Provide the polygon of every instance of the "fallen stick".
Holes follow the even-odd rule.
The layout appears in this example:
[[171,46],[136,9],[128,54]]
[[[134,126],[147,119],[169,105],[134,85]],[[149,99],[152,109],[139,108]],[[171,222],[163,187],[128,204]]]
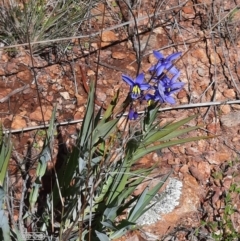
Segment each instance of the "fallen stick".
[[[197,103],[193,103],[182,105],[181,105],[174,107],[159,108],[158,111],[159,112],[174,110],[183,109],[196,108],[214,106],[225,105],[240,104],[240,100],[233,100],[229,101],[221,101],[211,102]],[[40,129],[48,128],[49,127],[49,123],[48,123],[44,125],[43,125],[28,127],[23,128],[21,129],[11,130],[7,129],[3,130],[3,133],[6,134],[10,133],[15,134],[13,133],[18,133],[35,130]],[[61,122],[56,124],[57,126],[61,126],[79,123],[84,121],[82,120],[84,119],[80,119],[76,120],[73,120]],[[146,112],[144,111],[139,111],[138,114],[143,114]],[[127,112],[122,115],[123,116],[128,116],[128,112]]]
[[26,85],[16,89],[11,92],[6,96],[0,99],[0,103],[4,103],[6,101],[12,96],[30,87],[30,85],[28,84]]

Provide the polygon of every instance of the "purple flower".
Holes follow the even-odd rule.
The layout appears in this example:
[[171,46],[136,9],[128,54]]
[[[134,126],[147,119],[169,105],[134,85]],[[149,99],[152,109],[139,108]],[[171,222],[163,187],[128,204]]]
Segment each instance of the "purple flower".
[[179,77],[180,73],[178,73],[171,79],[165,76],[158,82],[158,87],[155,96],[160,99],[158,100],[161,102],[167,102],[171,104],[175,104],[175,99],[171,95],[179,91],[183,88],[184,84],[185,83],[180,82],[176,82],[177,78]]
[[131,108],[128,115],[128,119],[131,120],[136,120],[138,117],[138,113],[136,112],[132,109]]
[[165,76],[160,80],[159,79],[158,85],[159,86],[155,87],[155,91],[154,95],[150,94],[146,94],[145,97],[145,98],[150,104],[151,102],[152,101],[158,101],[162,103],[166,103],[165,102],[172,104],[175,104],[175,99],[171,96],[175,93],[182,89],[184,85],[184,83],[178,82],[176,82],[177,78],[179,77],[180,73],[178,73],[171,79]]
[[156,71],[156,75],[159,76],[163,73],[164,69],[175,75],[178,74],[179,71],[178,70],[174,65],[173,67],[172,61],[178,58],[181,54],[181,52],[174,53],[165,58],[164,57],[160,52],[154,51],[153,52],[154,56],[158,59],[158,63],[149,69],[149,71]]
[[130,85],[131,97],[132,99],[136,99],[140,97],[141,96],[141,92],[150,88],[151,86],[147,83],[144,82],[144,74],[142,73],[138,75],[135,80],[126,75],[122,75],[122,79],[129,85]]

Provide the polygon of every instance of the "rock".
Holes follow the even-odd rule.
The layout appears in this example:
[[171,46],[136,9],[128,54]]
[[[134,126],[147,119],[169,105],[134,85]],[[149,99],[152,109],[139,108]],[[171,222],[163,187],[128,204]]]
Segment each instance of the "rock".
[[222,105],[220,106],[220,110],[221,110],[223,114],[226,114],[230,113],[231,109],[230,105]]
[[10,74],[15,73],[18,71],[18,67],[16,63],[12,62],[8,62],[5,68],[6,72]]
[[236,98],[236,94],[234,89],[228,89],[223,92],[224,97],[228,98],[229,99],[235,99]]
[[211,53],[210,55],[210,59],[213,64],[220,64],[221,62],[221,60],[218,54],[216,53]]
[[59,93],[65,100],[69,100],[70,98],[70,96],[68,92],[59,92]]
[[[143,226],[142,229],[146,232],[156,235],[160,238],[163,234],[169,232],[180,223],[183,218],[187,217],[191,217],[193,213],[198,212],[198,208],[200,204],[200,200],[201,190],[195,178],[188,174],[184,175],[183,185],[181,189],[181,195],[178,206],[173,210],[169,213],[168,213],[161,215],[161,220],[160,220],[153,224]],[[152,214],[155,215],[156,217],[156,214]]]
[[235,111],[237,112],[232,112],[226,115],[221,117],[221,121],[222,125],[226,126],[227,127],[235,127],[239,125],[240,123],[240,111]]
[[165,31],[163,27],[156,27],[158,28],[154,28],[153,32],[157,34],[164,34],[165,32]]
[[87,76],[91,76],[95,75],[95,72],[94,71],[89,69],[88,71],[87,69]]
[[203,63],[204,63],[208,61],[208,58],[205,51],[203,49],[199,48],[200,49],[192,50],[194,51],[190,54],[195,58],[196,58],[202,62]]
[[105,93],[103,92],[98,92],[96,93],[97,95],[97,99],[102,102],[106,102],[105,101],[107,97]]
[[186,7],[182,7],[182,11],[186,14],[194,14],[194,9],[190,6],[184,6]]
[[0,88],[0,100],[6,97],[12,90],[13,89],[7,88],[2,88],[4,89]]
[[124,59],[127,57],[127,54],[123,52],[116,51],[112,53],[112,58],[117,59],[121,59],[119,60]]
[[78,120],[83,118],[84,117],[84,113],[81,111],[77,111],[74,115],[74,120]]
[[198,75],[202,77],[205,76],[205,72],[204,69],[199,67],[197,70]]
[[102,34],[102,41],[105,42],[110,42],[117,41],[118,39],[118,38],[114,32],[112,31],[106,30],[108,31],[104,31]]
[[13,129],[21,129],[26,127],[27,125],[26,120],[19,115],[16,115],[13,120],[11,127]]
[[32,82],[33,78],[33,76],[30,70],[28,69],[17,73],[17,77],[21,80],[26,83],[30,83],[29,84]]
[[37,107],[35,111],[30,114],[29,116],[31,120],[39,121],[49,121],[51,119],[52,113],[52,108],[53,110],[52,106],[42,106],[44,118],[44,120],[43,120],[42,111],[41,113],[41,108],[39,107]]
[[232,160],[231,159],[231,153],[223,150],[221,151],[217,151],[219,152],[213,151],[209,151],[206,153],[204,157],[206,161],[210,163],[210,164],[214,164],[219,165],[226,161]]

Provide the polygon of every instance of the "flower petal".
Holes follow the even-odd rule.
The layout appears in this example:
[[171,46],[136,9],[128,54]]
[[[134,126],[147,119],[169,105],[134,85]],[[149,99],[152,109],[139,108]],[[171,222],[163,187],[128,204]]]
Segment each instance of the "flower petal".
[[136,120],[138,116],[138,113],[136,112],[132,109],[131,108],[128,115],[128,119],[131,120]]
[[132,87],[134,86],[134,81],[128,76],[123,74],[122,77],[122,78],[126,83]]
[[153,50],[153,53],[155,57],[159,60],[165,59],[164,58],[164,57],[160,52]]
[[170,88],[174,90],[179,90],[183,88],[184,84],[185,83],[179,82],[175,82],[177,83],[173,83]]
[[149,100],[155,100],[155,95],[150,94],[146,94],[144,97],[144,99],[148,101]]
[[168,61],[172,61],[176,59],[181,56],[182,53],[180,52],[176,52],[178,53],[174,53],[170,55],[165,59]]
[[143,90],[148,90],[150,87],[151,86],[147,83],[142,83],[144,84],[140,84],[140,89]]
[[140,74],[136,77],[135,83],[141,85],[143,83],[144,79],[144,74],[142,73]]
[[174,98],[171,96],[166,96],[165,99],[165,101],[171,104],[175,104],[176,103]]
[[172,66],[169,71],[170,73],[175,75],[179,73],[180,71],[174,66]]
[[178,73],[173,76],[171,80],[171,83],[175,83],[177,79],[178,79],[180,75],[180,71],[178,71]]
[[162,83],[160,81],[158,84],[157,94],[156,92],[155,96],[159,95],[161,99],[162,97],[163,101],[165,98],[165,94],[164,93],[165,89],[163,85],[162,87]]
[[156,74],[158,76],[160,76],[162,73],[165,67],[164,65],[160,65],[157,69]]

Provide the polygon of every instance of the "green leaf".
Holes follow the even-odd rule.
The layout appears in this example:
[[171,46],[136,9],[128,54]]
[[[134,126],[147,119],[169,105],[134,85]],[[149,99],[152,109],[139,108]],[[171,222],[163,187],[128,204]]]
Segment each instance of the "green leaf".
[[175,140],[162,143],[161,144],[149,147],[143,147],[138,149],[134,154],[132,158],[132,162],[134,162],[137,160],[138,160],[145,155],[154,151],[169,147],[176,145],[177,145],[189,142],[205,139],[209,139],[214,137],[210,136],[199,136],[197,137],[193,137],[182,139]]
[[92,142],[92,146],[94,146],[99,140],[100,139],[106,139],[115,129],[116,125],[118,121],[118,119],[114,119],[116,120],[112,120],[102,125],[100,126],[102,127],[97,126],[93,132]]
[[178,128],[182,126],[190,121],[197,116],[195,115],[190,117],[189,117],[174,123],[166,125],[164,128],[157,131],[153,131],[151,135],[147,135],[142,142],[142,145],[147,146],[155,142],[168,135],[174,131]]
[[171,133],[167,135],[162,138],[159,139],[159,141],[166,141],[176,137],[178,137],[182,135],[197,129],[199,129],[199,126],[195,126],[191,127],[185,128],[178,130],[176,130]]
[[113,98],[113,99],[109,105],[103,116],[101,121],[99,123],[98,127],[101,127],[109,118],[110,117],[112,116],[114,108],[116,107],[119,94],[119,90],[118,90],[114,97]]
[[8,136],[8,137],[3,134],[3,130],[1,122],[0,124],[0,183],[1,187],[3,185],[7,170],[9,161],[11,156],[12,148],[12,144],[10,140],[10,136]]
[[170,176],[171,172],[165,176],[161,181],[150,190],[149,189],[148,185],[143,192],[139,197],[137,200],[135,205],[131,210],[128,216],[128,220],[131,222],[136,222],[137,220],[147,209],[146,209],[148,205],[153,198],[160,189],[164,184],[168,178]]
[[90,92],[88,96],[88,100],[87,104],[86,111],[83,121],[81,131],[79,141],[80,139],[80,146],[83,147],[88,140],[92,132],[93,125],[92,125],[94,113],[94,109],[95,87],[95,85],[93,81],[90,86]]
[[100,241],[110,241],[110,240],[106,234],[100,232],[99,233],[96,229],[95,232]]

